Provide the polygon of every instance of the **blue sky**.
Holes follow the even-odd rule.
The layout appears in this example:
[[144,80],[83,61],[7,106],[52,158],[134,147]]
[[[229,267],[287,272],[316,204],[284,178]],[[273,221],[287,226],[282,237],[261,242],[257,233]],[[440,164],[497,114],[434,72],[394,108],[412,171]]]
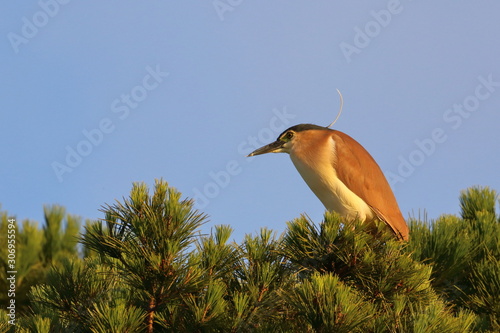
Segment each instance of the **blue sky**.
[[500,3],[496,1],[471,2],[435,1],[262,1],[229,0],[168,2],[43,0],[4,3],[0,6],[1,64],[0,97],[1,172],[0,183],[2,208],[19,219],[43,220],[43,204],[61,204],[70,213],[93,219],[103,217],[99,207],[128,195],[133,181],[144,181],[152,187],[156,178],[163,178],[188,197],[197,198],[197,207],[211,216],[204,232],[216,224],[230,224],[235,230],[234,239],[239,241],[243,235],[267,227],[282,233],[288,221],[305,213],[318,223],[325,209],[302,180],[286,154],[272,154],[247,159],[244,154],[275,139],[283,129],[299,123],[329,124],[338,112],[338,88],[345,100],[343,115],[333,127],[352,136],[372,154],[390,180],[404,216],[426,211],[431,219],[443,213],[458,214],[460,189],[483,184],[500,191],[499,167],[500,111]]

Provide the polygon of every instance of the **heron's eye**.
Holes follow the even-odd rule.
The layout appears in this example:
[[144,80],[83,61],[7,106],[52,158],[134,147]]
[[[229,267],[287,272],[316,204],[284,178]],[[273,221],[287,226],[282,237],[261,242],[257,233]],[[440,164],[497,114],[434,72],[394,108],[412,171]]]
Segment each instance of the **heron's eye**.
[[284,137],[284,141],[289,141],[293,138],[294,134],[293,132],[287,132]]

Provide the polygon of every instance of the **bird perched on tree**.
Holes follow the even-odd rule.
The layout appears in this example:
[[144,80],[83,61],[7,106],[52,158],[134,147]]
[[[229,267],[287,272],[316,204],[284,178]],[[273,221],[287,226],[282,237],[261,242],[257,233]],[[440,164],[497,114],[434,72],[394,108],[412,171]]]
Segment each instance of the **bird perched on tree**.
[[356,141],[345,133],[330,129],[334,122],[327,127],[308,124],[301,124],[289,128],[279,135],[277,140],[252,152],[247,156],[254,156],[269,153],[288,153],[294,165],[306,183],[327,209],[351,219],[357,218],[363,221],[368,222],[378,219],[386,223],[400,240],[409,240],[409,229],[402,215],[392,190],[381,169],[369,153]]

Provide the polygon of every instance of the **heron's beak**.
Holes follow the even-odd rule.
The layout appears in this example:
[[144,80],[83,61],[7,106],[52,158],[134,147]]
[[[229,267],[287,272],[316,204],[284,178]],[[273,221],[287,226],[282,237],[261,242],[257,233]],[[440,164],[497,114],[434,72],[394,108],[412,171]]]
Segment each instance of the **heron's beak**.
[[276,153],[283,152],[283,146],[284,142],[278,140],[262,147],[257,149],[248,155],[246,156],[249,157],[268,153]]

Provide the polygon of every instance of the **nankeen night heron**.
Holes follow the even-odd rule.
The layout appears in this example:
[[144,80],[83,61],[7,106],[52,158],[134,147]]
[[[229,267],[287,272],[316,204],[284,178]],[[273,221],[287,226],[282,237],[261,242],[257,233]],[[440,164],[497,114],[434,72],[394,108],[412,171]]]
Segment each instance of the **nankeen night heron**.
[[345,133],[325,127],[309,124],[301,124],[289,128],[279,135],[277,140],[252,152],[247,156],[254,156],[269,153],[288,153],[294,165],[306,183],[327,209],[350,219],[356,218],[369,223],[376,219],[385,222],[400,240],[409,240],[409,230],[400,210],[392,190],[381,169],[369,153],[356,141]]

